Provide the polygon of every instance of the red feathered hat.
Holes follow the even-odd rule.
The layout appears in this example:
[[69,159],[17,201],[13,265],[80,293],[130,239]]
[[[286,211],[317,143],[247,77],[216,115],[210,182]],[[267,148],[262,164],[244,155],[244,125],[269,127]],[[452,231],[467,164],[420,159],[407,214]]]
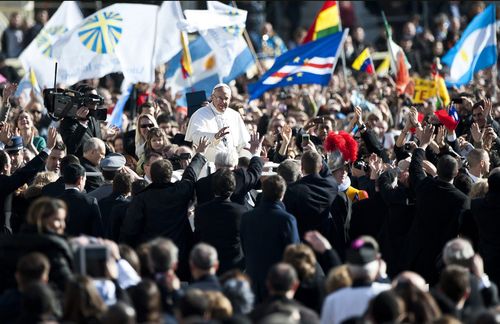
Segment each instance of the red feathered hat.
[[324,143],[324,147],[327,152],[330,152],[329,158],[329,162],[330,168],[334,171],[338,169],[343,166],[347,162],[353,162],[357,160],[358,150],[358,144],[354,138],[348,133],[344,131],[336,132],[331,131],[327,136]]

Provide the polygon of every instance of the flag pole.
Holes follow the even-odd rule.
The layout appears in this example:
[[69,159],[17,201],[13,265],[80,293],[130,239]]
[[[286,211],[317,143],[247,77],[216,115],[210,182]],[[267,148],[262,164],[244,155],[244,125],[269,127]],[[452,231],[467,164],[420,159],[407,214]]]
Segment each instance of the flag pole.
[[[344,42],[342,45],[341,53],[342,69],[344,78],[345,88],[345,93],[347,96],[348,92],[347,85],[348,85],[347,74],[346,63]],[[342,22],[340,18],[340,9],[341,8],[337,7],[339,18],[339,31],[342,31]]]
[[[265,70],[260,61],[258,57],[247,30],[245,24],[245,28],[243,30],[243,35],[245,40],[254,59],[255,60],[258,73],[259,77],[263,75]],[[237,9],[238,8],[235,0],[231,1],[232,6]]]

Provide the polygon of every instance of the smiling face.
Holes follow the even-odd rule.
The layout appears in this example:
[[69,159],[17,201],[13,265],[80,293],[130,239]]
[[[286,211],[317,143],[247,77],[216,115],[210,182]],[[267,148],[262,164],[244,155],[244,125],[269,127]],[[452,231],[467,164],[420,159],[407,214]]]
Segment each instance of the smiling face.
[[155,136],[151,138],[151,148],[156,151],[162,151],[162,150],[164,146],[164,142],[162,137]]
[[215,108],[220,112],[224,112],[229,106],[229,105],[231,98],[231,93],[229,89],[225,87],[220,87],[215,90],[212,95],[212,102]]
[[22,130],[31,128],[33,125],[31,117],[28,113],[24,112],[21,112],[18,118],[17,125],[18,128]]
[[144,139],[147,138],[147,134],[149,130],[150,129],[154,127],[154,124],[146,117],[142,117],[139,122],[140,132],[142,136]]
[[59,208],[56,213],[55,213],[46,219],[44,220],[44,224],[43,224],[45,228],[54,232],[60,235],[63,235],[65,230],[66,224],[65,219],[66,221],[66,210],[62,208]]

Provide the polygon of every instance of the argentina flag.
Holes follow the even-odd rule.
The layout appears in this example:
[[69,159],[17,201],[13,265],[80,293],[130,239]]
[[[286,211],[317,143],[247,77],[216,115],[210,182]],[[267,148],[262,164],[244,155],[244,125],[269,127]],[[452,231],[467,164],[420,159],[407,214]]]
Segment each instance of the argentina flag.
[[[176,54],[167,64],[167,69],[165,73],[166,87],[171,89],[172,94],[181,93],[182,97],[177,101],[177,105],[186,106],[186,102],[185,93],[204,90],[208,97],[216,84],[220,82],[228,83],[247,71],[251,67],[256,63],[244,41],[238,52],[234,61],[230,62],[217,62],[215,54],[203,37],[199,37],[189,44],[189,49],[191,56],[193,73],[190,77],[184,78],[182,74],[181,61],[182,51]],[[221,69],[229,63],[229,74],[225,77],[221,77]]]
[[489,67],[496,63],[497,59],[497,48],[496,31],[495,27],[496,21],[496,11],[495,7],[492,3],[480,14],[474,18],[464,31],[461,38],[449,52],[442,58],[442,62],[450,67],[449,76],[446,80],[447,86],[460,86],[468,83],[473,79],[474,73]]

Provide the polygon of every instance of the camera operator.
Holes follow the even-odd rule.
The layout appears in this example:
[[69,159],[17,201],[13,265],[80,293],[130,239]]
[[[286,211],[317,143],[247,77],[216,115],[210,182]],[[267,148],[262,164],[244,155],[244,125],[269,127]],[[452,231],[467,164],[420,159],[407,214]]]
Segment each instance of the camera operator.
[[[60,124],[59,131],[67,148],[68,154],[73,154],[80,158],[83,156],[83,144],[91,138],[96,137],[102,139],[99,121],[89,113],[92,110],[97,110],[97,103],[85,106],[79,107],[76,113],[76,117],[65,117]],[[90,94],[97,95],[96,90],[86,85],[81,85],[75,90],[84,94]]]

